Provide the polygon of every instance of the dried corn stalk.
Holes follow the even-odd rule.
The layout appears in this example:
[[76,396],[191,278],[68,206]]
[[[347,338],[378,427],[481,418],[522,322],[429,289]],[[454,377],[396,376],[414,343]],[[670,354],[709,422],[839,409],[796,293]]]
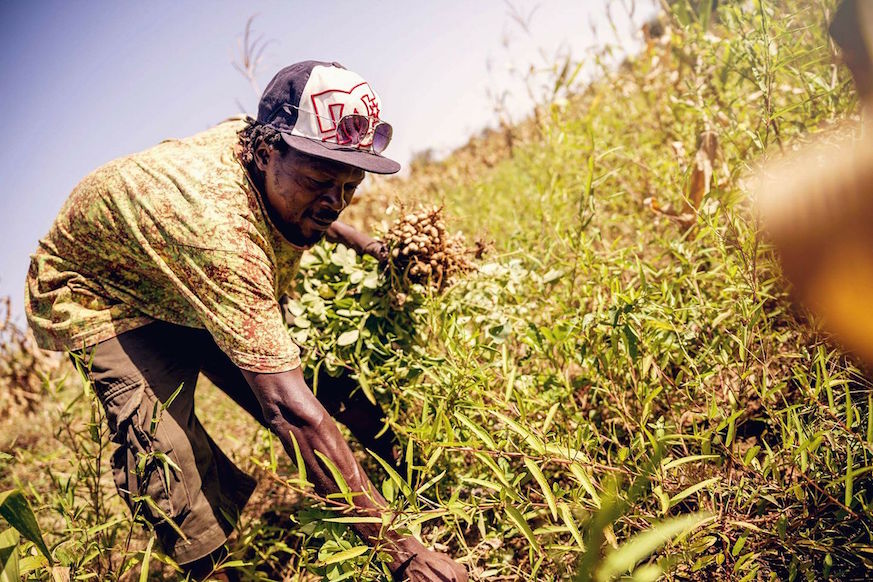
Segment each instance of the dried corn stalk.
[[40,350],[31,336],[25,331],[17,327],[12,320],[11,302],[8,297],[0,299],[0,421],[20,415],[32,413],[37,410],[44,397],[44,380],[56,371],[60,363],[58,356]]

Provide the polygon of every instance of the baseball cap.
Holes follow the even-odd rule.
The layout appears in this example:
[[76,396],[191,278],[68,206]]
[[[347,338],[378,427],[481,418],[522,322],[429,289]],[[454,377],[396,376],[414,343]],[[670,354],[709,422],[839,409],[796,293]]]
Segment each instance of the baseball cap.
[[378,174],[393,174],[400,170],[400,164],[364,147],[338,143],[337,125],[344,116],[354,114],[366,116],[374,125],[380,118],[382,109],[381,100],[369,84],[359,75],[334,62],[324,62],[311,60],[297,63],[281,69],[266,87],[259,104],[257,121],[280,131],[285,142],[293,149],[312,156],[335,161]]

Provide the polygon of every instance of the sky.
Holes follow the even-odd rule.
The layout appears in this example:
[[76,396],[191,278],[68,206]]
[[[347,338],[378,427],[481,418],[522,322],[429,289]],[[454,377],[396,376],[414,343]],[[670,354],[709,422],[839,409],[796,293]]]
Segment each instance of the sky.
[[143,150],[167,138],[191,136],[236,113],[256,113],[259,93],[231,64],[240,60],[240,44],[247,20],[252,17],[253,37],[268,42],[256,70],[256,86],[262,89],[282,66],[307,59],[335,61],[362,75],[382,97],[384,119],[394,126],[394,140],[384,154],[405,165],[415,153],[430,149],[439,157],[466,142],[472,134],[495,124],[494,95],[507,94],[506,109],[515,120],[525,116],[532,106],[522,77],[532,67],[542,69],[567,52],[580,59],[589,46],[618,41],[632,46],[639,22],[653,13],[649,3],[640,1],[631,20],[615,1],[611,7],[619,26],[617,37],[606,22],[608,0],[442,0],[438,2],[269,0],[181,2],[158,0],[144,2],[97,0],[0,0],[0,73],[4,80],[0,100],[6,128],[0,135],[0,297],[11,296],[16,321],[23,324],[23,288],[30,255],[49,228],[69,192],[88,172],[117,157]]

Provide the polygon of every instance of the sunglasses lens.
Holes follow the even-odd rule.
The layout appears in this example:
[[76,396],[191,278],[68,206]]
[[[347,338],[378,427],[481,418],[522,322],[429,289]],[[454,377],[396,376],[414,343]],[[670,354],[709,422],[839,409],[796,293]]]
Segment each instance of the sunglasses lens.
[[369,122],[368,118],[362,115],[353,114],[342,117],[337,127],[337,133],[340,143],[350,145],[357,145],[363,141],[367,134],[369,129]]
[[393,129],[391,125],[387,123],[381,122],[375,127],[372,146],[374,153],[380,153],[386,149],[392,139]]

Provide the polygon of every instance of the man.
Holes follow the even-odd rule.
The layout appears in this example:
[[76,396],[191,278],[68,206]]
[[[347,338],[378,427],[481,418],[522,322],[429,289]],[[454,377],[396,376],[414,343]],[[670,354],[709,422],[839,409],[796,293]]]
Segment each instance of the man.
[[867,2],[856,0],[844,0],[837,8],[829,27],[829,34],[840,48],[842,59],[851,72],[859,97],[865,107],[869,105],[870,98],[873,93],[873,55],[871,55],[873,26],[873,7]]
[[857,0],[845,0],[839,4],[829,27],[830,35],[839,47],[842,59],[851,72],[860,103],[864,128],[858,135],[850,125],[851,131],[823,131],[801,146],[793,148],[786,156],[772,158],[759,172],[754,199],[768,238],[774,244],[784,274],[790,282],[792,297],[817,315],[824,328],[869,366],[873,364],[873,311],[870,300],[873,293],[873,139],[870,132],[873,107],[873,2]]
[[[362,397],[351,395],[353,384],[347,378],[319,385],[319,401],[308,388],[300,367],[299,351],[286,332],[278,300],[291,283],[303,252],[323,238],[344,243],[358,251],[379,254],[382,244],[337,221],[367,171],[386,174],[399,171],[399,165],[381,155],[391,138],[391,126],[381,121],[381,101],[364,79],[336,63],[306,61],[282,69],[265,89],[255,121],[230,121],[187,139],[166,141],[150,150],[113,161],[93,172],[76,187],[33,257],[27,280],[26,312],[39,344],[46,349],[69,350],[82,362],[105,409],[112,439],[120,445],[111,461],[120,496],[153,526],[163,548],[196,580],[209,575],[255,484],[226,457],[203,428],[193,410],[193,391],[201,372],[276,435],[292,457],[298,447],[316,491],[325,495],[339,489],[316,452],[338,467],[351,491],[358,516],[381,516],[387,505],[359,466],[328,412],[334,412],[365,445],[390,457],[391,438],[376,438],[382,414]],[[448,557],[372,523],[354,524],[358,535],[388,552],[395,577],[413,580],[467,580],[466,571]]]

